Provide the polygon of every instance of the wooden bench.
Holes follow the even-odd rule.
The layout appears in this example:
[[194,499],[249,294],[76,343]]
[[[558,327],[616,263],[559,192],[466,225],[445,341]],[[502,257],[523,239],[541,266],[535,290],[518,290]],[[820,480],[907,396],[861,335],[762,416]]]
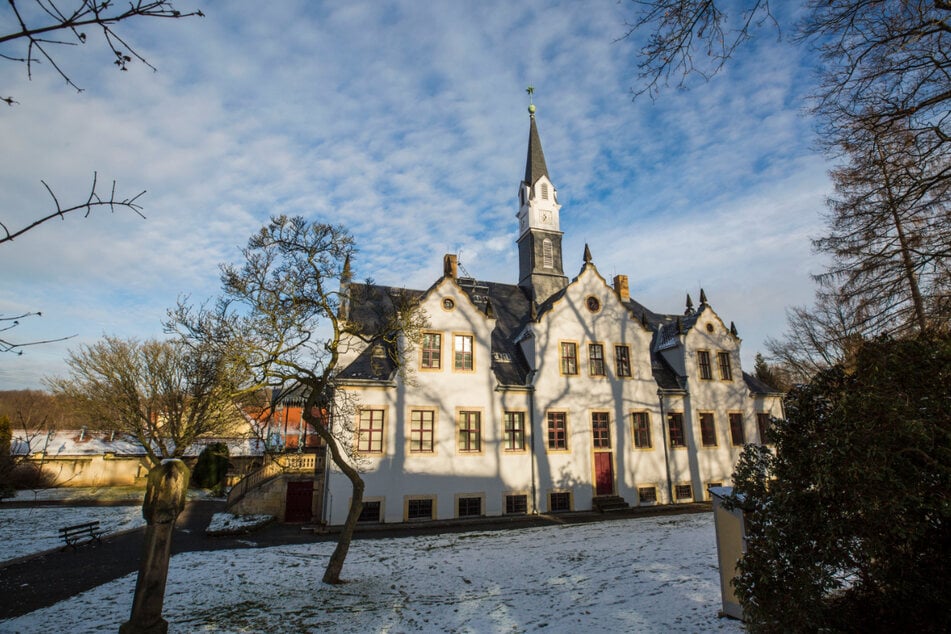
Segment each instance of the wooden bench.
[[71,547],[75,550],[78,546],[95,541],[101,544],[101,538],[102,534],[99,521],[92,521],[86,523],[60,528],[59,532],[66,544],[63,548]]

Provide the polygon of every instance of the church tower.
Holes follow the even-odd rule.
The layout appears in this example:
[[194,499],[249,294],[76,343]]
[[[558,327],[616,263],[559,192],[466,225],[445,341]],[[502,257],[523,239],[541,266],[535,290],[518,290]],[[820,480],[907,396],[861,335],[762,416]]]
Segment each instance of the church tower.
[[[560,206],[557,201],[557,193],[549,177],[535,118],[535,107],[532,103],[529,107],[530,129],[525,176],[519,187],[519,210],[517,216],[519,223],[519,285],[529,290],[534,301],[540,304],[557,292],[567,286],[568,280],[563,271],[562,254],[562,233],[559,228],[559,216]],[[533,92],[531,86],[528,90],[530,96]]]

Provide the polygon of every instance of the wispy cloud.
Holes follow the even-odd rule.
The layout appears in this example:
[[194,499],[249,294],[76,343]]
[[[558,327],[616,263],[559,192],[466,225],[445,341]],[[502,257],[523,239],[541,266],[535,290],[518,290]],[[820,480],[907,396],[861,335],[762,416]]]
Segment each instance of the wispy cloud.
[[0,218],[16,225],[48,209],[42,177],[66,200],[85,196],[94,170],[128,196],[145,188],[145,221],[125,212],[55,222],[0,248],[0,313],[43,309],[45,316],[18,329],[23,340],[78,333],[77,340],[0,359],[0,389],[37,385],[44,374],[60,372],[66,348],[108,334],[159,337],[165,310],[183,293],[201,299],[217,292],[219,262],[236,260],[249,235],[273,213],[297,214],[350,227],[359,242],[356,274],[389,284],[426,288],[441,273],[441,254],[456,251],[473,276],[512,283],[517,276],[515,198],[524,163],[528,126],[524,86],[535,83],[539,125],[551,174],[560,193],[567,270],[580,266],[583,243],[590,242],[602,274],[630,274],[635,296],[660,311],[680,310],[683,294],[703,282],[718,313],[740,326],[748,358],[761,346],[762,337],[782,331],[784,305],[809,301],[808,273],[819,269],[806,239],[818,231],[818,215],[828,184],[823,161],[811,150],[810,121],[801,115],[807,63],[796,51],[765,38],[721,75],[687,92],[670,90],[657,101],[631,101],[635,41],[619,41],[627,7],[618,3],[450,3],[378,2],[262,4],[245,0],[205,6],[206,19],[131,26],[130,37],[158,68],[157,74],[139,64],[120,74],[92,47],[79,50],[68,65],[86,92],[77,94],[44,68],[29,82],[17,64],[0,64],[0,85],[22,103],[0,113],[5,165],[0,172]]

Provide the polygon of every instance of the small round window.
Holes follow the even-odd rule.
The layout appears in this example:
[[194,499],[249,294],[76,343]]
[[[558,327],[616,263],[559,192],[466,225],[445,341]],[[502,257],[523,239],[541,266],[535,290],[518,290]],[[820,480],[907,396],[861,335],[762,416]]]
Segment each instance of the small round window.
[[444,310],[452,310],[454,307],[454,300],[450,298],[444,298],[442,304]]
[[712,333],[714,332],[714,327],[712,323],[708,323],[707,322],[706,327],[707,332]]
[[601,306],[600,302],[597,298],[593,296],[589,296],[586,300],[586,305],[589,311],[594,312],[599,311]]

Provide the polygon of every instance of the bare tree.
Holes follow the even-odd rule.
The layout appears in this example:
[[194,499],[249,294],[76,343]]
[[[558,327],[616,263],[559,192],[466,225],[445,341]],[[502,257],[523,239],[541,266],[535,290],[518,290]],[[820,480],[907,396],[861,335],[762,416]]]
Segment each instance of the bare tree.
[[[782,25],[767,0],[744,0],[728,5],[738,11],[734,14],[727,13],[724,0],[632,0],[638,9],[625,38],[646,33],[646,43],[642,45],[635,96],[646,93],[654,98],[664,85],[684,86],[691,76],[711,77],[766,23],[798,44],[815,48],[821,56],[820,79],[813,91],[815,112],[819,117],[824,140],[833,148],[850,136],[857,122],[883,136],[887,131],[901,129],[916,136],[923,156],[947,156],[951,145],[951,3],[946,0],[799,0],[806,18],[794,24]],[[951,179],[951,174],[946,170],[930,174],[924,186]]]
[[107,337],[100,341],[71,352],[66,361],[70,372],[67,377],[49,379],[48,384],[55,393],[69,398],[83,416],[134,436],[145,449],[154,467],[164,458],[179,458],[200,436],[221,434],[233,428],[242,415],[235,398],[243,386],[242,377],[229,357],[216,348],[194,346],[178,340],[151,340],[143,342]]
[[[334,465],[349,479],[353,490],[347,519],[323,577],[324,583],[340,583],[341,572],[363,504],[364,483],[359,471],[359,458],[352,421],[355,404],[342,393],[335,393],[335,378],[342,355],[352,351],[351,346],[379,345],[386,355],[386,362],[402,368],[403,340],[415,337],[424,322],[410,294],[393,293],[387,296],[388,304],[367,329],[346,318],[350,256],[354,250],[353,239],[342,227],[307,221],[301,217],[278,216],[251,238],[243,252],[245,260],[241,266],[222,266],[223,295],[214,308],[194,310],[182,303],[172,315],[169,326],[188,337],[242,351],[250,372],[255,378],[250,389],[300,390],[304,419],[326,444]],[[335,413],[329,422],[324,415],[327,411]]]
[[771,358],[786,375],[791,383],[806,383],[817,373],[839,364],[848,365],[863,341],[863,328],[868,319],[868,310],[856,297],[842,294],[835,288],[821,282],[813,307],[794,307],[787,310],[787,330],[782,338],[768,338],[765,343]]
[[837,195],[829,201],[828,234],[814,241],[814,248],[833,257],[831,268],[816,279],[820,284],[814,308],[792,308],[787,316],[789,330],[784,340],[767,341],[772,356],[800,380],[847,358],[861,336],[919,330],[946,324],[951,313],[951,268],[948,263],[951,240],[949,198],[951,187],[951,3],[946,0],[799,0],[802,18],[797,24],[781,25],[767,0],[742,0],[728,5],[738,11],[728,15],[723,0],[634,0],[639,9],[627,36],[647,32],[647,43],[642,47],[637,94],[648,93],[653,99],[663,85],[683,86],[692,75],[707,77],[719,71],[765,22],[788,34],[792,42],[815,49],[820,55],[819,80],[812,90],[812,105],[824,150],[845,164],[831,172]]
[[64,397],[39,390],[9,390],[0,392],[0,415],[7,415],[17,430],[43,430],[44,434],[47,430],[65,429],[77,429],[83,425],[88,425],[88,421],[77,417],[70,402]]
[[682,88],[693,74],[708,79],[719,72],[740,46],[753,36],[755,30],[766,21],[778,26],[770,11],[769,0],[751,0],[741,4],[739,15],[731,15],[722,8],[724,1],[708,0],[631,0],[638,8],[636,18],[627,24],[628,29],[622,39],[646,33],[647,42],[640,49],[640,60],[637,65],[639,85],[634,88],[635,95],[647,94],[652,98],[657,97],[662,87],[672,84]]
[[833,261],[821,279],[836,285],[841,293],[858,298],[868,312],[861,328],[866,335],[884,332],[901,335],[910,330],[925,331],[932,325],[951,321],[943,303],[934,300],[951,293],[948,283],[948,259],[951,254],[951,181],[943,181],[929,187],[924,184],[930,173],[951,170],[951,158],[935,165],[940,159],[919,147],[919,137],[907,131],[889,131],[881,136],[878,128],[867,128],[862,125],[841,142],[849,162],[831,172],[837,195],[828,202],[827,235],[814,241],[815,250],[832,255]]
[[778,364],[770,364],[761,353],[756,353],[754,361],[754,376],[768,386],[783,392],[788,392],[792,386],[789,375],[785,368]]

